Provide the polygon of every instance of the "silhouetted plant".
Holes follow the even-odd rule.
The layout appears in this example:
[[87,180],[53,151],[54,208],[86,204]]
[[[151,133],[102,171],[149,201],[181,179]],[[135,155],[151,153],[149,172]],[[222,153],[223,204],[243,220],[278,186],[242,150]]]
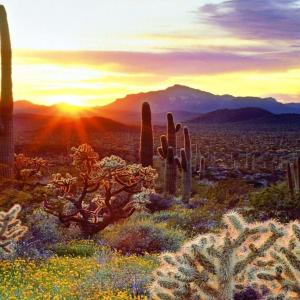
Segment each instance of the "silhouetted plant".
[[1,49],[1,90],[0,113],[0,176],[5,177],[13,177],[14,148],[13,133],[13,97],[12,93],[11,60],[12,53],[11,52],[11,47],[9,30],[8,25],[6,12],[4,6],[0,4],[0,27]]
[[150,106],[148,102],[144,102],[142,105],[142,122],[141,127],[140,148],[140,163],[141,163],[143,167],[152,166],[153,166],[153,134],[151,116],[151,110]]
[[157,150],[159,155],[165,162],[164,188],[165,193],[167,193],[171,195],[175,195],[177,190],[177,168],[180,166],[179,161],[176,155],[177,146],[176,139],[176,133],[180,130],[181,126],[179,123],[175,125],[172,113],[167,113],[167,136],[163,135],[160,137],[161,145]]
[[182,177],[182,196],[183,202],[188,203],[191,196],[192,179],[191,160],[191,143],[190,138],[189,131],[187,127],[184,127],[184,147],[181,151],[181,155],[180,168],[181,169],[183,174]]

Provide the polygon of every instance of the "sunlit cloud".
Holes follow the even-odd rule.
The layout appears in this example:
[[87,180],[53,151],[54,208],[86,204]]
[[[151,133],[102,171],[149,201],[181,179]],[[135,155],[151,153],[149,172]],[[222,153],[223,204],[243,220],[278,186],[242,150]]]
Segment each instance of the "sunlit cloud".
[[299,41],[300,9],[297,0],[201,0],[165,0],[141,1],[131,0],[118,1],[104,0],[68,0],[54,1],[50,0],[36,1],[2,0],[7,8],[12,38],[13,54],[14,99],[27,99],[34,102],[48,105],[60,102],[73,103],[79,105],[104,105],[128,94],[163,89],[174,84],[182,84],[219,94],[262,96],[278,96],[280,101],[297,101],[300,90],[300,45]]

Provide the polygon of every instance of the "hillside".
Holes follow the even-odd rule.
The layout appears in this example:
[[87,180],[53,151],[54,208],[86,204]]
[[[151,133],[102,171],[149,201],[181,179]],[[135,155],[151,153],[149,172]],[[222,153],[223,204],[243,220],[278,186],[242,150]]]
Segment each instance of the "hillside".
[[[84,117],[99,116],[105,117],[119,122],[121,120],[129,124],[138,124],[140,121],[140,111],[142,102],[147,101],[151,104],[153,122],[156,124],[165,124],[165,113],[169,111],[173,111],[176,120],[183,122],[195,118],[201,114],[224,109],[236,109],[248,107],[254,107],[263,109],[275,114],[292,113],[300,113],[300,104],[296,103],[284,104],[279,102],[273,98],[245,97],[236,97],[229,95],[217,95],[180,85],[174,85],[164,90],[154,91],[144,93],[132,94],[120,99],[108,105],[100,107],[95,107],[87,109],[82,108],[80,115]],[[44,115],[65,115],[59,108],[59,105],[48,106],[36,105],[26,101],[17,101],[15,104],[15,114],[26,113]]]
[[248,108],[234,109],[223,109],[200,115],[196,118],[189,120],[188,123],[199,124],[217,124],[234,123],[263,124],[273,124],[277,125],[282,124],[295,124],[300,125],[300,114],[274,114],[266,110],[258,108],[252,107],[246,107]]
[[[70,147],[70,145],[75,145],[82,143],[94,141],[95,146],[99,140],[99,146],[104,147],[108,146],[110,139],[112,144],[115,136],[120,140],[122,138],[118,132],[122,132],[122,134],[127,134],[135,133],[139,131],[138,127],[128,126],[107,118],[93,116],[91,117],[72,118],[59,116],[52,116],[29,114],[19,114],[14,116],[14,123],[17,149],[28,150],[38,150],[38,148],[42,148],[46,151],[56,149],[59,151]],[[107,145],[103,145],[105,139]]]

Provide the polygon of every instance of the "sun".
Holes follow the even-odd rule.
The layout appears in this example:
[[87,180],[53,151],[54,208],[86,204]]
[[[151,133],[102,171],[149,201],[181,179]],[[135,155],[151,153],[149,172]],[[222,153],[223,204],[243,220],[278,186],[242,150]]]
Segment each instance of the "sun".
[[81,114],[84,110],[85,109],[81,106],[78,106],[73,104],[65,103],[61,103],[57,104],[58,109],[63,113],[65,113],[72,116],[77,116]]

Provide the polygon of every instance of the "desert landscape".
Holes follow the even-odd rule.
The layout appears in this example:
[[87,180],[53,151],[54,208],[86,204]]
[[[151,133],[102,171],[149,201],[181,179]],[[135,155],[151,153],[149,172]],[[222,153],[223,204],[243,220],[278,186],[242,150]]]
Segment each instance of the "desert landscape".
[[[29,36],[41,36],[40,46],[48,46],[42,50],[29,40],[24,43],[18,27],[19,17],[32,7],[23,6],[21,15],[14,0],[0,5],[1,80],[0,119],[0,299],[7,300],[111,300],[300,300],[300,98],[292,85],[300,80],[296,63],[290,57],[297,57],[296,43],[300,37],[289,32],[299,23],[300,8],[296,1],[267,1],[268,6],[256,0],[250,5],[244,1],[206,1],[203,5],[179,2],[173,10],[179,20],[160,3],[150,4],[143,1],[136,7],[128,0],[126,5],[91,1],[88,6],[73,7],[65,0],[59,5],[43,0],[32,11],[33,20],[45,18],[39,30],[27,23]],[[166,32],[163,38],[168,51],[159,51],[161,45],[145,50],[142,37],[137,41],[128,33],[139,32],[135,22],[132,28],[128,8],[138,14],[132,16],[145,32],[149,44],[160,41],[161,35],[150,36],[147,23],[143,21],[135,9],[140,9],[144,17],[155,16],[160,20],[162,33],[168,27],[164,21],[171,21],[174,31],[185,20],[193,7],[209,26],[213,22],[232,36],[216,31],[206,37],[204,24],[202,35],[204,46],[192,38],[194,20],[188,36]],[[84,33],[84,42],[97,41],[101,36],[108,49],[95,50],[92,42],[87,50],[77,49],[82,42],[81,30],[70,36],[78,43],[75,48],[58,50],[50,48],[54,42],[59,46],[66,44],[72,26],[84,29],[90,23],[99,22],[97,14],[104,8],[101,16],[109,23],[111,16],[123,16],[124,28],[108,27],[117,42],[118,31],[127,43],[133,43],[134,51],[115,46],[99,28]],[[170,50],[176,38],[191,43],[190,48]],[[48,25],[45,13],[51,7],[56,12],[54,25]],[[63,30],[59,20],[69,20],[73,25]],[[68,19],[62,8],[68,9],[72,18]],[[89,20],[79,18],[88,11]],[[62,32],[52,33],[59,24]],[[16,49],[12,48],[11,41],[18,41]],[[215,76],[224,76],[225,80],[216,80]],[[203,52],[193,53],[196,46]],[[274,48],[268,43],[272,36]],[[245,29],[242,20],[249,26]],[[270,16],[277,16],[276,22]]]

